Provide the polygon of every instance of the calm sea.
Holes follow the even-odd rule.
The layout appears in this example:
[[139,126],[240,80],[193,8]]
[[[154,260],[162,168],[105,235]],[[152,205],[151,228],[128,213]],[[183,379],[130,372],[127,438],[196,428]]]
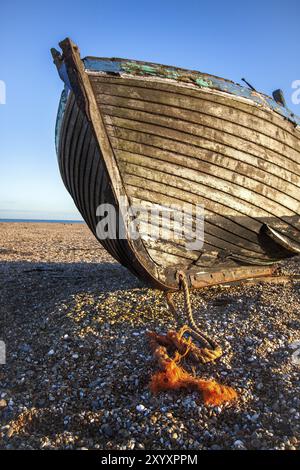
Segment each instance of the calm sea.
[[58,223],[71,224],[84,223],[84,221],[80,220],[54,220],[36,219],[0,219],[0,223],[5,222],[16,223],[14,222],[23,223]]

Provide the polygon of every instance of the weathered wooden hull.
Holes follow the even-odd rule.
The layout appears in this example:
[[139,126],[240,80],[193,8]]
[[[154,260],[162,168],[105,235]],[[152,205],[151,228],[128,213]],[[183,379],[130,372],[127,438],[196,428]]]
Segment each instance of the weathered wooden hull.
[[[264,266],[298,253],[300,249],[300,134],[297,119],[260,94],[247,95],[248,91],[241,87],[240,96],[236,87],[228,91],[231,83],[212,77],[212,86],[206,86],[211,81],[207,77],[193,78],[195,73],[126,61],[122,74],[115,66],[121,62],[99,59],[87,59],[80,61],[77,49],[68,41],[62,44],[64,56],[61,62],[66,68],[67,75],[63,77],[69,88],[68,98],[58,126],[58,157],[62,178],[87,224],[96,236],[97,223],[96,208],[102,203],[112,203],[118,210],[120,197],[127,197],[130,204],[172,206],[179,210],[188,204],[203,205],[205,217],[203,247],[188,251],[185,239],[176,234],[177,226],[173,226],[174,238],[164,237],[164,218],[152,222],[160,225],[160,236],[158,240],[142,236],[146,224],[142,214],[138,217],[141,236],[138,240],[114,239],[99,240],[114,257],[138,276],[163,289],[177,288],[179,270],[189,274],[191,285],[197,284],[197,277],[220,272],[241,272],[240,267],[245,267],[245,273],[256,273],[246,266]],[[181,77],[170,78],[175,71]],[[191,211],[191,218],[196,224],[195,215]]]

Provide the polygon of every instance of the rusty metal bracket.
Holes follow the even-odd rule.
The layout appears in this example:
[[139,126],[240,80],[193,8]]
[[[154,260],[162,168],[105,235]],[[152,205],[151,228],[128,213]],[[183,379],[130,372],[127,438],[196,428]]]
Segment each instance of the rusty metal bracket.
[[231,283],[244,280],[257,279],[257,281],[274,276],[278,273],[278,267],[274,266],[263,267],[259,266],[257,267],[244,267],[229,269],[221,271],[201,272],[188,272],[184,273],[181,271],[176,271],[176,280],[177,278],[179,283],[181,276],[185,274],[190,288],[195,289],[217,285]]

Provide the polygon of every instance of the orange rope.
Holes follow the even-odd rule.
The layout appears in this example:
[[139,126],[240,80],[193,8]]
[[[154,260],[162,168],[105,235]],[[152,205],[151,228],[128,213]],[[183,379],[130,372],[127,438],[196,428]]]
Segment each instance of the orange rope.
[[[154,332],[148,332],[149,342],[154,358],[157,362],[161,370],[157,372],[151,377],[150,386],[151,391],[155,393],[166,390],[175,390],[183,388],[201,391],[205,404],[214,405],[218,405],[236,398],[237,394],[235,390],[228,386],[222,385],[213,380],[200,379],[191,375],[178,364],[185,355],[198,360],[203,356],[207,359],[201,362],[206,362],[214,360],[222,354],[221,350],[216,354],[214,350],[206,350],[206,348],[200,349],[190,341],[185,340],[182,335],[186,329],[186,327],[178,332],[170,331],[165,335],[159,335]],[[175,349],[175,354],[172,359],[168,353],[167,347]],[[209,359],[207,352],[211,354],[211,358]]]

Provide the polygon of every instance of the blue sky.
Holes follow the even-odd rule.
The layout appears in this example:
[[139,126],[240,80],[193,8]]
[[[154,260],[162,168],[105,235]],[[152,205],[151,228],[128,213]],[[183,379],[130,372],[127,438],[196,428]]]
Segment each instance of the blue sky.
[[299,54],[299,32],[300,2],[296,0],[236,1],[220,1],[134,0],[36,1],[2,0],[0,8],[1,21],[0,34],[0,79],[6,83],[6,105],[0,104],[0,218],[18,218],[75,219],[80,217],[60,178],[56,159],[54,141],[54,129],[57,107],[62,85],[58,77],[49,52],[50,47],[56,47],[59,41],[69,35],[79,46],[83,55],[114,56],[145,60],[180,66],[218,75],[240,82],[241,77],[246,77],[256,88],[269,94],[276,88],[283,88],[289,108],[300,115],[300,105],[291,104],[292,82],[300,79]]

